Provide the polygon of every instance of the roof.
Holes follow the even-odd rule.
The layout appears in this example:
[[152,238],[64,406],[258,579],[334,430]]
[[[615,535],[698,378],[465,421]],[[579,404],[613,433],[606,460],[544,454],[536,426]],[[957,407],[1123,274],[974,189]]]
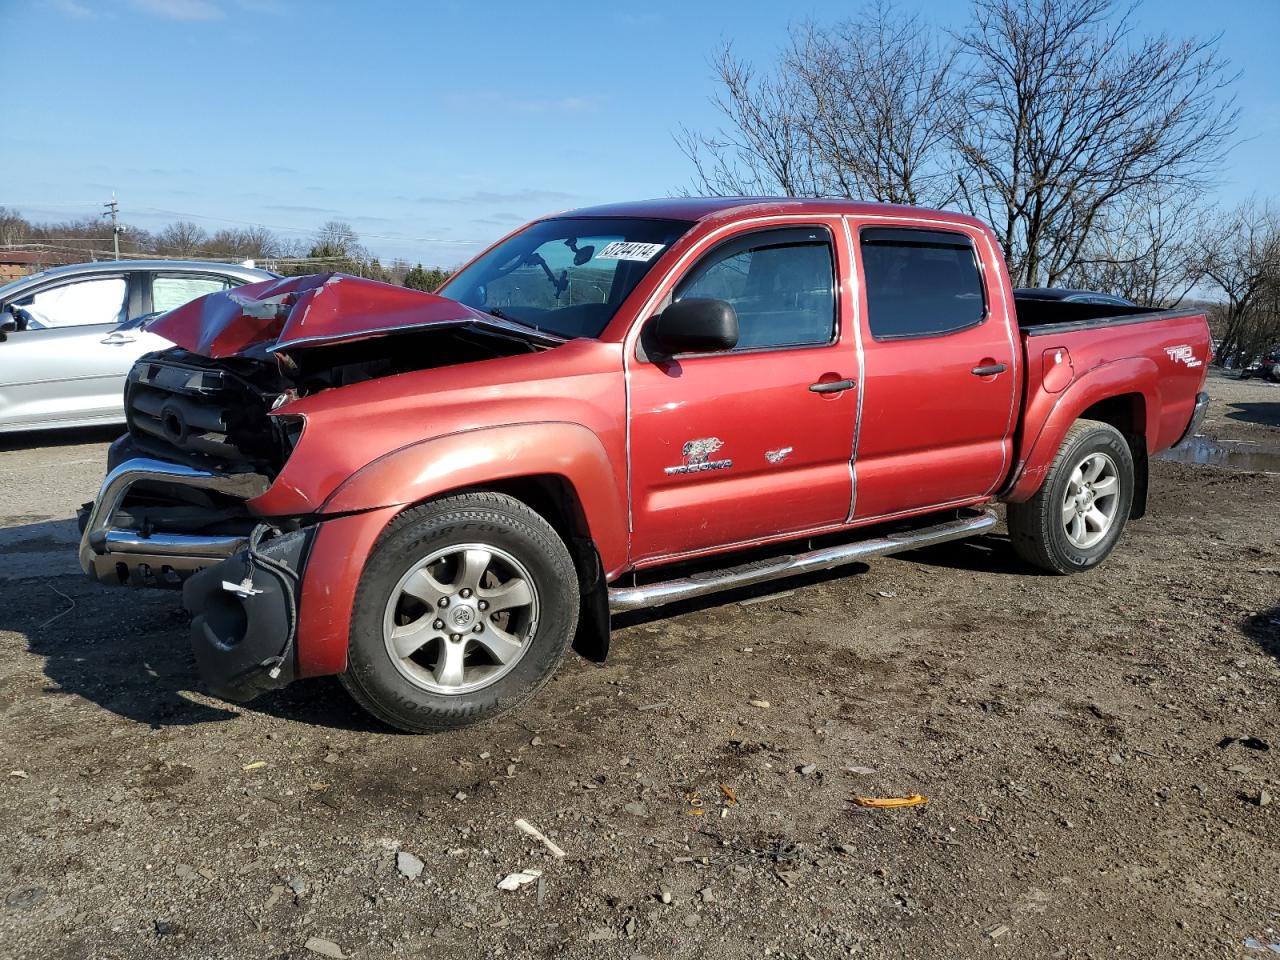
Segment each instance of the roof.
[[754,214],[796,212],[858,216],[895,214],[917,216],[922,213],[935,214],[950,221],[977,224],[975,219],[963,214],[874,202],[834,198],[764,197],[679,197],[623,202],[569,210],[558,213],[555,217],[627,217],[697,221],[736,211],[745,213],[747,207]]
[[1014,295],[1026,299],[1057,300],[1066,300],[1076,297],[1103,297],[1124,304],[1132,304],[1128,299],[1117,295],[1101,291],[1072,288],[1044,287],[1028,287],[1024,288],[1015,288]]
[[39,272],[20,277],[0,287],[0,294],[8,298],[50,281],[66,277],[92,276],[96,274],[114,274],[124,270],[161,270],[190,273],[215,273],[222,276],[228,276],[248,282],[276,279],[277,275],[261,269],[245,267],[239,264],[184,260],[106,260],[49,267]]
[[117,272],[123,269],[138,270],[169,270],[195,272],[214,272],[253,279],[272,279],[274,275],[259,269],[246,267],[236,263],[172,259],[127,259],[123,260],[106,260],[71,264],[49,268],[40,275],[44,278],[56,277],[68,274]]

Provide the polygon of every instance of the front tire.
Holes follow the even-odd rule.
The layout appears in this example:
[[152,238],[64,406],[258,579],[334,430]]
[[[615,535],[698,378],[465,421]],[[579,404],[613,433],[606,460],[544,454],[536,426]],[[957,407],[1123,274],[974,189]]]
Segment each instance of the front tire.
[[478,492],[448,497],[411,509],[391,523],[370,554],[356,593],[349,642],[349,666],[340,679],[353,698],[375,717],[408,732],[432,732],[475,723],[508,711],[540,690],[563,659],[575,630],[579,606],[578,580],[568,549],[547,521],[518,500],[498,493]]
[[1008,504],[1007,521],[1013,548],[1022,559],[1042,569],[1061,575],[1083,572],[1102,562],[1115,547],[1130,513],[1134,489],[1134,465],[1132,452],[1124,436],[1113,426],[1099,421],[1079,420],[1068,431],[1040,489],[1027,502]]

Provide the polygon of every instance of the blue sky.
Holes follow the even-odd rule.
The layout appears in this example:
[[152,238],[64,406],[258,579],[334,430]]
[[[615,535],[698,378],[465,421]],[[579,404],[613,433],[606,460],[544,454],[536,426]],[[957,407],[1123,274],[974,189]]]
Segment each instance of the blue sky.
[[[262,224],[288,236],[306,236],[326,219],[348,219],[376,254],[432,264],[456,264],[515,225],[538,214],[598,202],[668,194],[691,182],[689,165],[671,138],[680,123],[705,128],[717,120],[706,98],[714,91],[707,57],[727,39],[744,55],[765,60],[782,44],[791,21],[847,17],[857,4],[756,2],[708,3],[655,1],[637,5],[545,2],[335,3],[298,0],[0,0],[0,35],[6,55],[5,135],[0,153],[0,202],[41,220],[95,213],[114,190],[127,220],[151,229],[175,219],[192,219],[211,231],[227,225]],[[1274,193],[1280,146],[1279,0],[1148,0],[1136,17],[1142,30],[1181,36],[1223,33],[1222,48],[1241,72],[1242,142],[1222,172],[1222,200]],[[968,5],[964,0],[901,0],[950,26],[964,26]]]

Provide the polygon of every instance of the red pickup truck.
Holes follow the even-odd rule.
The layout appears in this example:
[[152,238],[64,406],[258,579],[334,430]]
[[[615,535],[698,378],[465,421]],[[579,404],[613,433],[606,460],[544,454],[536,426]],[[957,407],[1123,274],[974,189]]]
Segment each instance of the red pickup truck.
[[559,214],[520,228],[465,265],[434,295],[341,275],[286,278],[210,295],[158,318],[151,329],[180,346],[140,359],[126,384],[127,434],[114,443],[98,500],[82,509],[81,566],[109,584],[182,587],[201,676],[218,695],[242,700],[295,678],[336,673],[357,701],[388,724],[416,732],[488,718],[522,701],[546,681],[571,645],[593,659],[607,652],[610,614],[983,533],[998,522],[990,504],[1004,500],[1013,548],[1032,565],[1061,574],[1085,571],[1101,562],[1146,502],[1148,457],[1188,436],[1203,413],[1210,332],[1201,313],[1014,298],[994,234],[981,222],[959,214],[847,201],[713,198],[624,203]]

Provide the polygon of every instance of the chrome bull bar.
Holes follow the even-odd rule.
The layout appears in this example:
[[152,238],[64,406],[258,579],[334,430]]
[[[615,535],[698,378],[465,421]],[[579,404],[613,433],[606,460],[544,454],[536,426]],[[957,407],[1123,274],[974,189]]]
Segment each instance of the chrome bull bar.
[[133,570],[145,566],[158,576],[173,575],[175,587],[181,575],[220,562],[246,545],[248,536],[165,533],[150,533],[113,525],[126,496],[136,483],[146,482],[211,491],[237,498],[250,499],[266,491],[270,484],[268,477],[254,473],[230,474],[198,469],[179,464],[147,458],[133,458],[123,462],[108,473],[88,514],[79,546],[79,564],[86,574],[106,583],[127,583]]

